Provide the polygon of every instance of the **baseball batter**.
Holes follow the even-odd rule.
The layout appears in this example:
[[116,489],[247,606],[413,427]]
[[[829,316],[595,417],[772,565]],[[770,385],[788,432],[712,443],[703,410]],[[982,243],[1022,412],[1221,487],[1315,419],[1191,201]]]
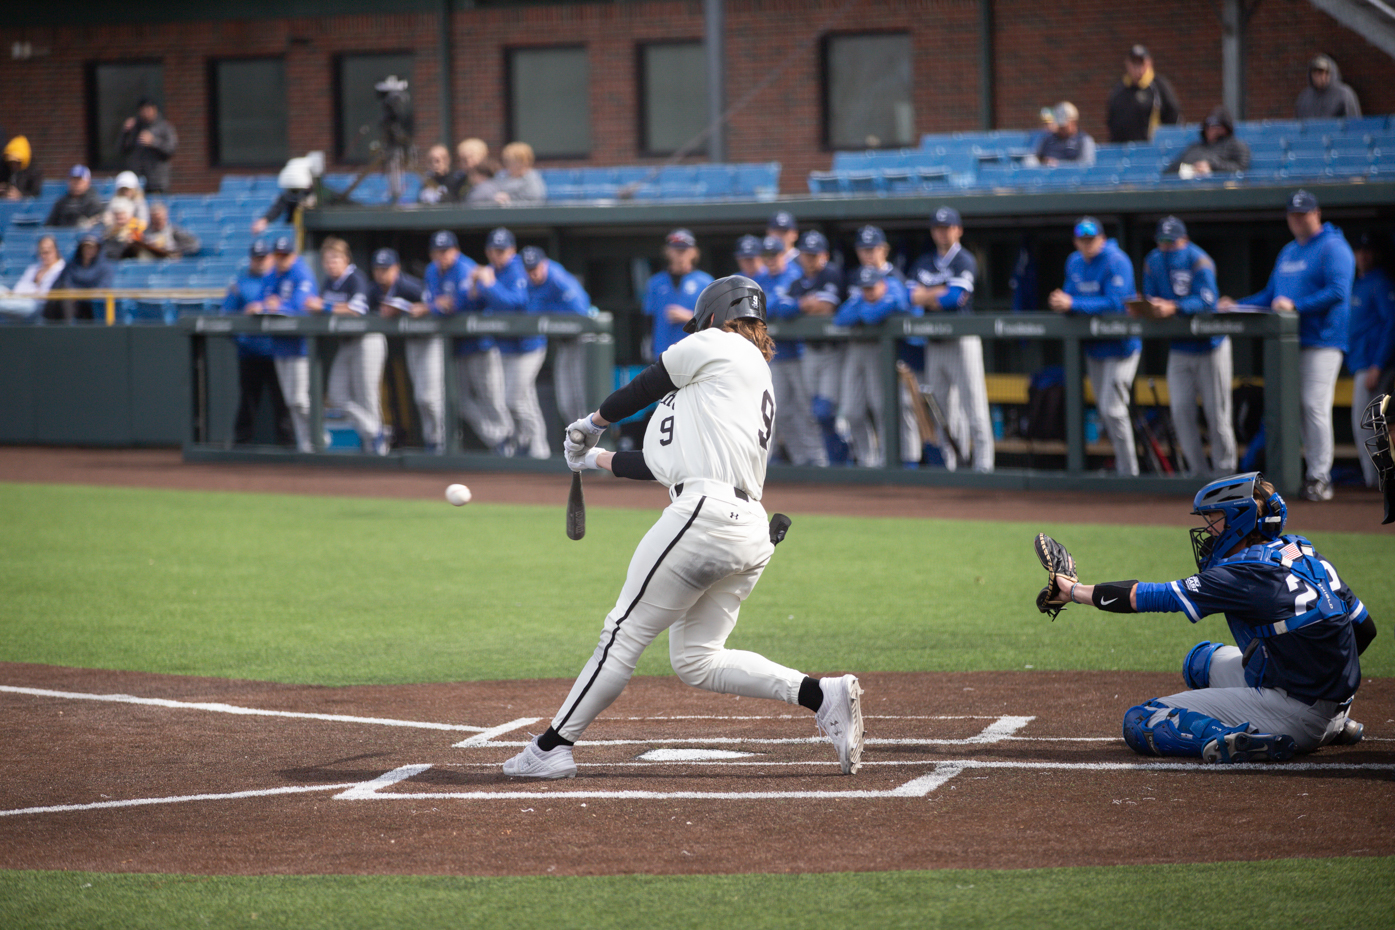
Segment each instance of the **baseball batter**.
[[[572,470],[604,468],[621,477],[655,480],[668,487],[672,502],[636,549],[616,605],[607,616],[598,645],[548,729],[502,767],[506,775],[536,778],[572,778],[577,772],[571,749],[590,723],[621,694],[642,652],[659,633],[669,630],[671,665],[684,683],[715,692],[777,700],[813,709],[819,728],[833,741],[844,775],[858,770],[863,742],[859,683],[853,675],[818,680],[753,653],[725,648],[743,601],[751,594],[775,547],[761,499],[776,409],[768,362],[774,348],[765,328],[765,294],[753,280],[737,275],[714,281],[700,295],[687,329],[692,335],[671,345],[653,365],[607,398],[598,411],[572,423],[563,447]],[[595,447],[608,424],[624,418],[656,401],[660,403],[648,424],[643,449],[615,454]]]
[[1124,714],[1123,735],[1129,746],[1142,755],[1197,757],[1211,763],[1280,760],[1327,745],[1359,742],[1363,728],[1347,715],[1361,678],[1359,657],[1376,635],[1374,619],[1329,561],[1305,537],[1283,534],[1287,511],[1283,499],[1257,471],[1219,479],[1204,486],[1194,498],[1194,512],[1205,524],[1190,531],[1198,573],[1165,584],[1129,581],[1090,585],[1055,575],[1049,587],[1060,592],[1059,602],[1089,604],[1112,612],[1182,612],[1193,624],[1209,614],[1224,613],[1236,646],[1205,641],[1190,649],[1183,662],[1183,678],[1190,690],[1135,705]]

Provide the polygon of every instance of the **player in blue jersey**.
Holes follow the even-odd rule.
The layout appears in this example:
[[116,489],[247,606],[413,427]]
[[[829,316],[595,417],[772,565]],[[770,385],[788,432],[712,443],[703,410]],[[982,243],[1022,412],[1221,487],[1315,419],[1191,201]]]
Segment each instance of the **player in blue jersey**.
[[[441,454],[444,450],[444,342],[441,336],[413,336],[404,340],[406,362],[420,421],[424,449],[429,454]],[[425,300],[423,282],[401,271],[398,253],[392,248],[381,248],[372,255],[371,270],[373,279],[368,296],[369,305],[385,319],[403,316],[418,318],[426,317],[432,313]]]
[[[234,423],[234,442],[238,444],[252,443],[255,415],[263,394],[269,395],[274,413],[277,444],[288,445],[293,441],[289,413],[279,384],[274,361],[273,336],[242,334],[236,336],[239,378],[239,404]],[[220,312],[226,314],[242,313],[253,314],[262,312],[272,260],[270,244],[259,238],[250,247],[248,264],[239,268],[236,278],[229,286]]]
[[[382,333],[371,332],[341,337],[327,378],[326,405],[342,411],[353,424],[365,452],[385,456],[390,448],[383,427],[381,409],[381,381],[387,354],[386,336]],[[309,309],[344,317],[366,317],[373,309],[369,300],[369,280],[353,262],[350,249],[346,241],[338,237],[327,237],[321,245],[320,257],[324,278],[320,294],[307,300]]]
[[1193,624],[1210,614],[1223,613],[1236,645],[1205,641],[1190,649],[1183,661],[1183,678],[1190,690],[1150,700],[1124,713],[1123,738],[1140,755],[1196,757],[1212,763],[1282,760],[1327,744],[1351,744],[1361,740],[1362,726],[1347,715],[1361,679],[1359,657],[1376,634],[1375,623],[1358,597],[1306,537],[1283,534],[1287,513],[1283,499],[1257,471],[1219,479],[1204,486],[1194,498],[1194,512],[1205,524],[1190,531],[1198,573],[1165,584],[1127,581],[1094,585],[1060,580],[1061,600],[1118,612],[1182,612]]
[[[834,341],[806,341],[803,361],[805,382],[811,395],[811,413],[822,433],[826,461],[839,464],[846,463],[848,448],[834,429],[845,354],[845,343]],[[800,238],[798,244],[798,261],[802,273],[789,287],[789,297],[797,303],[800,314],[830,320],[843,302],[843,271],[830,262],[830,248],[826,237],[818,230],[808,230]]]
[[[770,363],[776,406],[775,432],[768,452],[773,459],[782,445],[790,465],[827,465],[827,454],[814,418],[802,361],[804,343],[785,339],[776,341],[776,351]],[[768,316],[774,319],[791,319],[801,314],[798,302],[790,294],[790,288],[803,274],[799,265],[789,261],[786,239],[768,234],[762,242],[763,269],[754,279],[765,293]]]
[[780,210],[773,214],[769,218],[765,232],[765,238],[774,237],[781,241],[787,264],[796,265],[798,255],[797,244],[799,237],[798,222],[790,211]]
[[653,358],[657,359],[672,345],[683,338],[685,325],[692,317],[698,296],[713,279],[711,275],[696,268],[699,252],[695,238],[689,230],[679,228],[669,233],[665,240],[664,250],[667,268],[651,277],[647,287],[642,311],[653,320],[651,344]]
[[[1083,217],[1074,228],[1075,250],[1067,260],[1065,285],[1049,294],[1048,307],[1055,312],[1100,315],[1127,314],[1126,301],[1136,295],[1133,263],[1113,239],[1106,240],[1101,223],[1093,217]],[[1122,339],[1095,339],[1085,343],[1087,369],[1096,397],[1097,410],[1114,449],[1117,472],[1122,475],[1138,475],[1137,453],[1129,413],[1129,404],[1141,352],[1141,340],[1135,336]]]
[[[528,312],[540,314],[570,314],[590,316],[591,300],[584,288],[560,263],[550,260],[541,248],[529,245],[520,252],[521,260],[528,277]],[[568,422],[579,418],[589,411],[586,377],[586,347],[583,339],[564,339],[554,344],[552,370],[556,403],[559,415]]]
[[[293,236],[283,235],[275,240],[272,248],[274,262],[272,271],[268,278],[267,295],[263,301],[263,313],[303,316],[308,314],[307,304],[318,292],[312,272],[298,254]],[[291,418],[297,449],[302,452],[309,452],[313,449],[309,428],[309,363],[306,340],[300,337],[276,337],[273,342],[273,351],[278,378]]]
[[[505,455],[514,451],[539,459],[549,458],[551,453],[536,387],[536,379],[546,358],[547,341],[544,335],[521,337],[500,337],[496,341],[501,363],[504,387],[503,397],[508,416],[513,425],[513,434],[506,440]],[[488,313],[528,313],[528,275],[518,254],[515,237],[508,228],[498,227],[487,235],[485,247],[487,263],[477,268],[470,290],[473,307]]]
[[733,254],[740,274],[753,280],[765,269],[762,260],[762,239],[754,235],[743,235],[736,242]]
[[[1225,335],[1199,339],[1175,339],[1171,343],[1167,366],[1170,407],[1186,474],[1230,474],[1236,468],[1236,445],[1231,416],[1232,370],[1231,342]],[[1145,258],[1143,293],[1159,317],[1214,312],[1218,293],[1214,264],[1209,255],[1189,240],[1184,222],[1171,215],[1159,221],[1154,238],[1158,245]],[[1211,460],[1209,469],[1201,440],[1196,399],[1199,394],[1210,434]]]
[[[883,467],[884,455],[877,432],[884,424],[884,406],[881,380],[883,373],[879,341],[852,340],[847,347],[840,397],[840,433],[847,439],[858,464],[863,467]],[[910,308],[905,285],[873,264],[864,264],[854,271],[849,280],[849,296],[836,313],[833,321],[835,325],[853,327],[882,324],[891,314],[908,312]]]
[[[1365,410],[1379,391],[1382,372],[1395,366],[1395,284],[1384,266],[1389,239],[1367,233],[1360,236],[1353,249],[1357,276],[1352,289],[1348,347],[1346,362],[1353,375],[1352,424],[1356,443],[1361,447],[1375,435],[1363,423]],[[1359,455],[1366,486],[1374,488],[1379,486],[1378,469],[1368,456]]]

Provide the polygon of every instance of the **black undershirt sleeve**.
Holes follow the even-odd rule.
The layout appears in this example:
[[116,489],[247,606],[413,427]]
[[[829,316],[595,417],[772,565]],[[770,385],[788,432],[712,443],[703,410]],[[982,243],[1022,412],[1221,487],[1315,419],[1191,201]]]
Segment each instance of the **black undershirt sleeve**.
[[1377,632],[1373,618],[1369,614],[1364,621],[1354,625],[1354,634],[1356,639],[1358,655],[1362,654],[1375,637]]
[[612,473],[617,477],[628,478],[638,480],[657,480],[645,461],[642,449],[615,453],[612,459],[611,466]]
[[663,365],[661,359],[645,369],[627,384],[613,392],[601,405],[598,412],[605,420],[614,423],[629,417],[677,389]]

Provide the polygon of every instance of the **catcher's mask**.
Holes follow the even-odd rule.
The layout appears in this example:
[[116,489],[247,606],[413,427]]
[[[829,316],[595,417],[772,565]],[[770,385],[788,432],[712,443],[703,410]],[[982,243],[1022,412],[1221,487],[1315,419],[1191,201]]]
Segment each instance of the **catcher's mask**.
[[1361,422],[1362,428],[1374,434],[1363,440],[1367,453],[1377,470],[1380,488],[1384,489],[1395,473],[1395,461],[1392,457],[1391,441],[1388,416],[1391,397],[1387,394],[1381,394],[1372,399],[1365,409]]
[[756,282],[742,275],[732,275],[714,281],[703,290],[696,303],[693,316],[684,327],[685,332],[692,333],[714,326],[720,328],[728,321],[744,318],[766,321],[766,300],[764,292]]
[[[1207,525],[1190,529],[1190,536],[1198,570],[1204,570],[1217,563],[1251,533],[1256,531],[1267,540],[1276,539],[1282,532],[1286,519],[1286,506],[1281,496],[1275,491],[1262,504],[1254,498],[1255,489],[1263,477],[1258,471],[1218,479],[1205,485],[1195,496],[1193,514],[1204,517]],[[1213,533],[1211,529],[1222,515],[1226,525],[1217,533]]]

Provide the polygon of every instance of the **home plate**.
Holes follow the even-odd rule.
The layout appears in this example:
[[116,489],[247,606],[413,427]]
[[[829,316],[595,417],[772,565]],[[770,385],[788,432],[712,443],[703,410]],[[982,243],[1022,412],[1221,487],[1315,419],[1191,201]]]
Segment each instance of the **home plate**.
[[717,749],[689,748],[680,749],[672,748],[661,748],[648,751],[636,757],[638,761],[657,762],[685,762],[736,759],[752,757],[759,754],[755,753]]

